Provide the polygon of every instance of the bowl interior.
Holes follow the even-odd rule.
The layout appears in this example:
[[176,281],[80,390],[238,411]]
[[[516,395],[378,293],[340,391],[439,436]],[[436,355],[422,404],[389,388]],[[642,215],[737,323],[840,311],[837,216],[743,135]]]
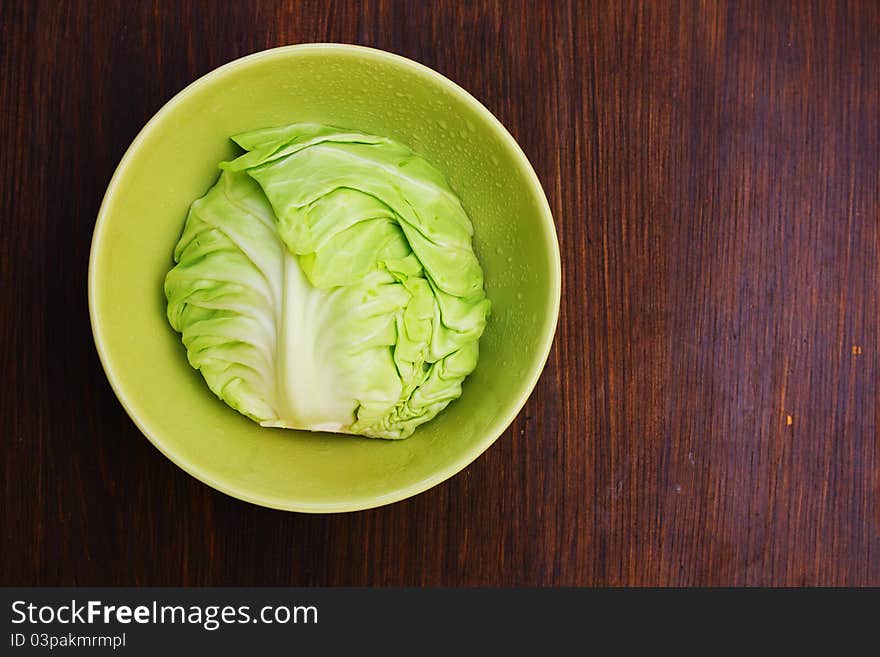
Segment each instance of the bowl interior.
[[[273,49],[227,65],[194,83],[165,106],[134,141],[110,184],[95,231],[90,268],[90,306],[96,343],[113,388],[140,429],[172,460],[199,479],[237,497],[268,506],[303,511],[342,511],[377,506],[423,491],[464,467],[497,439],[524,403],[543,368],[555,328],[559,296],[559,256],[552,221],[543,192],[524,156],[503,128],[482,106],[448,80],[413,62],[378,51],[347,46],[313,45]],[[218,400],[188,363],[180,339],[166,322],[163,281],[190,202],[203,194],[218,176],[217,163],[237,153],[228,136],[247,130],[301,121],[323,122],[389,136],[407,144],[443,171],[460,197],[475,226],[475,249],[484,269],[493,312],[482,342],[478,369],[466,380],[462,397],[407,440],[394,442],[259,427]]]

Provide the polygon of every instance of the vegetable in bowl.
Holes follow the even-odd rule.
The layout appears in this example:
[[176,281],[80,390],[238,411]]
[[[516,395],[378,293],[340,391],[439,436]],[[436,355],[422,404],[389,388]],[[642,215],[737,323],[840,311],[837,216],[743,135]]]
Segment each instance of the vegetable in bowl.
[[191,365],[200,371],[211,390],[227,404],[263,426],[347,433],[387,439],[404,439],[460,396],[463,379],[474,370],[490,307],[483,285],[483,273],[472,247],[472,225],[459,200],[438,170],[405,146],[390,139],[323,125],[302,123],[244,133],[232,138],[247,153],[221,165],[221,177],[206,195],[192,204],[165,283],[168,320],[182,338]]

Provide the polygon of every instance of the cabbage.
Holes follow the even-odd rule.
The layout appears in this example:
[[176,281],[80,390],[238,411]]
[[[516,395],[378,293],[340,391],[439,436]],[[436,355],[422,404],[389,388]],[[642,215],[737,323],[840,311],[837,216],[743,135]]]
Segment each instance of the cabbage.
[[471,246],[472,226],[461,204],[438,171],[406,147],[389,139],[316,124],[298,124],[249,132],[232,137],[247,153],[221,165],[221,177],[206,195],[193,203],[173,256],[176,264],[166,276],[167,315],[172,327],[181,334],[191,366],[199,370],[212,391],[226,403],[263,426],[338,432],[392,439],[406,438],[460,395],[463,379],[474,370],[490,306],[483,288],[483,273]]

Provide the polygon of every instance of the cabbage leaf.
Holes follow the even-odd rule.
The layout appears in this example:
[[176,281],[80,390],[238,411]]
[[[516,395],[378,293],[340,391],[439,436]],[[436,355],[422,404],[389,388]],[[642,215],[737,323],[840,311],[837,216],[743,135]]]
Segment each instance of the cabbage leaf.
[[211,390],[227,404],[264,426],[338,432],[392,439],[406,438],[460,395],[462,381],[476,367],[479,342],[491,307],[483,289],[483,274],[472,247],[472,225],[460,202],[438,170],[406,147],[389,139],[316,124],[296,124],[244,133],[233,138],[246,152],[237,159],[219,164],[222,172],[217,184],[191,206],[165,285],[169,324],[182,335],[190,364],[201,372]]

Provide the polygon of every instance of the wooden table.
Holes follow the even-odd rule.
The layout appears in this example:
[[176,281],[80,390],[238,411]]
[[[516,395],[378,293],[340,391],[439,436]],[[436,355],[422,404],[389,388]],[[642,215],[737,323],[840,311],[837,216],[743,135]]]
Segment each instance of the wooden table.
[[[0,284],[2,491],[0,584],[270,585],[880,585],[880,448],[877,429],[880,331],[880,4],[873,2],[441,2],[47,2],[8,0],[0,4],[0,133],[3,137]],[[220,494],[183,473],[142,437],[110,391],[92,344],[85,294],[90,236],[103,192],[124,150],[149,117],[180,88],[222,63],[267,47],[309,41],[349,41],[397,52],[433,67],[470,91],[500,118],[522,145],[544,184],[555,216],[563,256],[564,289],[558,336],[543,377],[521,415],[495,445],[464,472],[425,494],[385,508],[347,515],[309,516],[258,508]]]

